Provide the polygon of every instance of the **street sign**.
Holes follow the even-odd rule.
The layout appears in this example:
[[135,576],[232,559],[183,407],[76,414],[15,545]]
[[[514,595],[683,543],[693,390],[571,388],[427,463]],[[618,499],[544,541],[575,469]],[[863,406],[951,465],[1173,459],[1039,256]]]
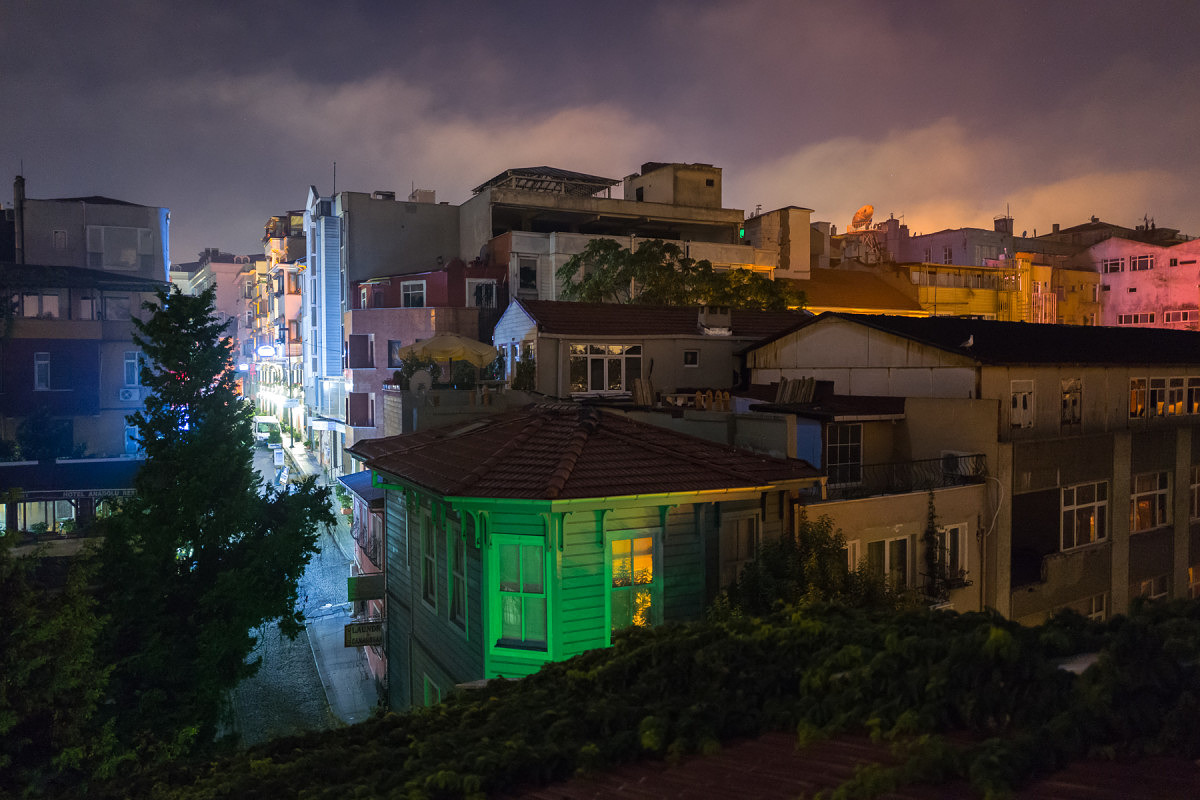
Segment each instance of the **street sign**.
[[383,620],[371,621],[346,624],[344,629],[345,647],[376,646],[383,645]]
[[353,576],[348,577],[348,601],[354,601],[380,599],[384,597],[385,589],[385,573],[372,573],[372,574]]

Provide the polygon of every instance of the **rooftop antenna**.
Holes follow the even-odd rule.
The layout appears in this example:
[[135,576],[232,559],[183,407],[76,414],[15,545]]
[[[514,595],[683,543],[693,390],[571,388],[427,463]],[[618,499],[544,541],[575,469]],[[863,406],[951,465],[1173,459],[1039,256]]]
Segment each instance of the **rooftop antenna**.
[[330,195],[336,195],[336,161],[333,161],[333,189]]

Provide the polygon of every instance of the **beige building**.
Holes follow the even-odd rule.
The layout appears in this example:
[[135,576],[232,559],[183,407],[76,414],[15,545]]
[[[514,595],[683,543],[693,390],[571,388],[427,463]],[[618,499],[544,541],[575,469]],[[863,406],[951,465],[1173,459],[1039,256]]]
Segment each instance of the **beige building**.
[[[976,560],[968,562],[983,603],[1023,622],[1035,622],[1065,606],[1098,618],[1126,611],[1134,596],[1186,597],[1200,586],[1200,516],[1200,336],[1189,332],[1053,326],[940,317],[923,319],[825,314],[747,353],[747,366],[754,384],[806,378],[831,382],[837,395],[905,397],[906,415],[910,403],[939,400],[950,405],[902,426],[912,455],[940,450],[948,463],[975,451],[986,457],[986,475],[975,528],[966,532],[980,543]],[[864,476],[873,457],[869,440],[878,438],[863,421],[858,435],[826,425],[819,443],[831,486],[853,482],[856,468]],[[835,516],[848,538],[868,547],[892,536],[886,526],[854,528],[840,510]],[[911,537],[896,553],[912,570],[916,562]],[[957,508],[943,518],[949,522],[970,511]]]

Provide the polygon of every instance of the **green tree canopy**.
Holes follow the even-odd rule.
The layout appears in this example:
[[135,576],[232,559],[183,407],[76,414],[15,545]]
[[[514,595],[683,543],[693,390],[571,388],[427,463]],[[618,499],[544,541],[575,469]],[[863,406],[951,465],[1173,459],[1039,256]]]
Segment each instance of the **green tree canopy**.
[[747,269],[715,270],[709,261],[689,259],[678,245],[660,240],[643,240],[633,252],[611,239],[593,239],[582,252],[572,257],[557,270],[557,277],[563,284],[562,298],[576,301],[678,306],[685,305],[722,305],[740,309],[782,310],[802,306],[805,298],[787,280],[771,279]]
[[150,317],[135,321],[135,340],[147,358],[140,377],[150,392],[143,410],[129,417],[148,459],[136,478],[136,493],[104,527],[103,590],[112,621],[106,656],[114,666],[111,691],[119,735],[143,757],[169,756],[212,737],[229,689],[256,670],[259,662],[248,659],[256,642],[255,629],[277,619],[284,634],[295,636],[304,625],[296,606],[297,583],[316,547],[318,523],[333,524],[326,490],[311,479],[285,489],[264,488],[253,466],[252,408],[237,395],[231,342],[213,311],[215,286],[198,296],[160,292],[156,301],[143,304]]
[[104,620],[95,611],[96,602],[88,590],[88,581],[94,578],[94,562],[81,556],[66,564],[65,583],[48,586],[37,571],[53,573],[60,560],[42,559],[42,554],[13,556],[11,546],[16,534],[0,535],[0,677],[0,795],[9,796],[21,791],[37,797],[47,792],[56,780],[69,780],[87,772],[111,753],[112,736],[93,725],[111,671],[95,659],[95,644]]
[[[864,564],[851,569],[847,561],[845,538],[826,515],[812,521],[802,514],[796,534],[786,530],[778,539],[762,543],[755,560],[745,566],[736,581],[726,589],[726,599],[730,611],[760,616],[782,607],[817,602],[836,602],[859,608],[894,609],[913,603],[911,597],[889,585],[882,576],[874,573]],[[725,610],[719,602],[716,607],[719,614]]]

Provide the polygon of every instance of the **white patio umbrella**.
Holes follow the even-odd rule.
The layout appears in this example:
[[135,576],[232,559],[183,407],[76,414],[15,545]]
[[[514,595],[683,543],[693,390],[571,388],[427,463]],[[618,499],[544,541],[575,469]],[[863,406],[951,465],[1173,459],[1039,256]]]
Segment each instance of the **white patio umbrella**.
[[447,359],[451,361],[457,360],[466,361],[477,367],[485,367],[497,358],[497,351],[493,346],[455,333],[439,333],[431,338],[400,348],[392,354],[402,360],[415,357],[428,358],[439,360]]

